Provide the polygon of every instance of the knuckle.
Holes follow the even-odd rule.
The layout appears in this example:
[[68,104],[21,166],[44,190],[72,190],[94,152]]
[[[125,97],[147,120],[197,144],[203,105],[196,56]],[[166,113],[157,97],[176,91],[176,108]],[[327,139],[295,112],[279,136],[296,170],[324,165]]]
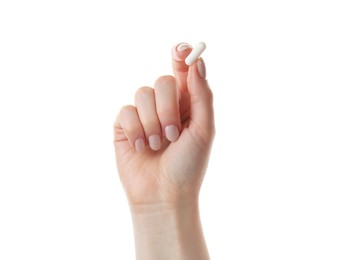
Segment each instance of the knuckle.
[[171,119],[172,117],[174,120],[176,116],[177,118],[177,114],[172,108],[166,107],[162,107],[157,109],[157,113],[161,120],[164,119]]
[[158,121],[151,119],[149,119],[147,120],[143,122],[142,121],[143,125],[143,126],[146,132],[156,132],[160,129],[160,125]]
[[156,80],[155,84],[155,88],[171,86],[176,86],[176,81],[175,77],[174,77],[170,75],[163,75],[165,76],[161,76]]
[[137,113],[136,108],[135,106],[131,105],[127,105],[122,107],[119,114],[120,122],[121,127],[122,127],[126,134],[130,135],[130,136],[134,135],[139,132],[141,128],[141,124],[140,123],[135,115]]
[[120,116],[124,116],[129,113],[135,112],[136,108],[132,105],[127,105],[123,106],[120,110],[119,116],[120,114]]
[[148,96],[146,95],[152,95],[154,91],[153,88],[145,86],[140,88],[136,91],[135,96],[135,100],[140,100],[146,97]]
[[119,121],[118,117],[114,120],[113,124],[113,128],[114,130],[119,128]]
[[202,102],[209,107],[213,107],[213,103],[214,97],[213,93],[210,88],[206,89],[205,89],[201,95],[201,102]]
[[205,95],[206,97],[209,102],[213,103],[213,100],[214,96],[212,90],[208,87],[209,88],[205,89]]

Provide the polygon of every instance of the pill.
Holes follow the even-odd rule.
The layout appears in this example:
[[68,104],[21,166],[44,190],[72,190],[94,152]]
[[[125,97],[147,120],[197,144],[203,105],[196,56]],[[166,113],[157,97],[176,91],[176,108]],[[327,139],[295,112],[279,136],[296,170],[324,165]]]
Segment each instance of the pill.
[[191,65],[198,59],[206,48],[206,44],[204,42],[200,42],[194,47],[190,54],[186,57],[185,62],[186,64],[190,66]]

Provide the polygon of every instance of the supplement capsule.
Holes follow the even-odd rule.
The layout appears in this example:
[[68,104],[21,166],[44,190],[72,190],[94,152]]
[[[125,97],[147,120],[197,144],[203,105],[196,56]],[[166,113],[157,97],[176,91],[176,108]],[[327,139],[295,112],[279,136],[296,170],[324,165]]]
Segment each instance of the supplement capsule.
[[206,48],[206,44],[204,42],[200,42],[194,47],[190,54],[186,57],[185,62],[186,64],[190,66],[191,65],[198,59]]

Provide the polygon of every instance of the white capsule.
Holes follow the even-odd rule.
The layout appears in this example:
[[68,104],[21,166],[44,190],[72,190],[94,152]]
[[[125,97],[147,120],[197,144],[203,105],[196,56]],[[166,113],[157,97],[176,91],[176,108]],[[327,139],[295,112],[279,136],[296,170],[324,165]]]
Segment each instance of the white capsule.
[[206,44],[204,42],[200,42],[194,47],[190,54],[186,57],[185,62],[186,64],[190,66],[191,65],[198,59],[206,48]]

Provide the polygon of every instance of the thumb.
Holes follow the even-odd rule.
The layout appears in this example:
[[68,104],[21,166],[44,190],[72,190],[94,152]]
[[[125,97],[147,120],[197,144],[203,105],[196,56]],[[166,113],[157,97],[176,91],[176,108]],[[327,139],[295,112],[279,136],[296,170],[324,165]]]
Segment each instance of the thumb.
[[202,58],[199,58],[196,62],[189,67],[188,76],[187,81],[188,91],[190,95],[190,119],[189,128],[194,131],[194,133],[198,135],[197,137],[205,139],[205,141],[212,139],[215,133],[214,119],[213,104],[213,95],[211,90],[206,79],[206,69],[205,64]]

